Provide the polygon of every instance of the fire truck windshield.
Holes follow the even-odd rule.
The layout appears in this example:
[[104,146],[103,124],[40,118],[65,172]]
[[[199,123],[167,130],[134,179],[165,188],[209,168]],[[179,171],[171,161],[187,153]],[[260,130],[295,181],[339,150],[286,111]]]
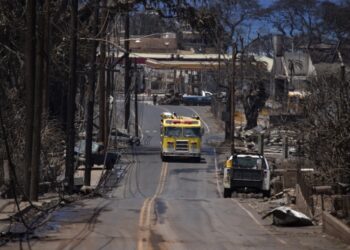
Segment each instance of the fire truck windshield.
[[201,135],[201,133],[200,128],[183,128],[183,136],[186,137],[200,137]]
[[200,128],[188,128],[170,127],[166,127],[164,133],[165,136],[172,137],[200,137],[201,135]]
[[165,130],[164,136],[165,134],[165,136],[174,137],[180,137],[182,134],[182,128],[176,127],[166,127]]

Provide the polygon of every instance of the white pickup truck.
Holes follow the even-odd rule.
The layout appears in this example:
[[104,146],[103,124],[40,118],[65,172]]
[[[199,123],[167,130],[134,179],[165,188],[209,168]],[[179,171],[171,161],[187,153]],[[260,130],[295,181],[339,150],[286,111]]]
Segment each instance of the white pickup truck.
[[223,194],[224,198],[230,198],[233,191],[255,191],[262,192],[264,196],[270,196],[271,191],[270,186],[271,170],[266,158],[262,155],[254,153],[253,154],[245,153],[243,154],[236,154],[230,157],[226,162],[224,169],[224,173],[223,182],[224,190]]

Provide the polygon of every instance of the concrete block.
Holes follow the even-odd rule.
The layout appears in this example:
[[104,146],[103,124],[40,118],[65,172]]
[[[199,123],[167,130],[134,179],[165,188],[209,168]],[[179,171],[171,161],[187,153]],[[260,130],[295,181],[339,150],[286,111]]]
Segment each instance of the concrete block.
[[295,188],[296,204],[296,206],[300,212],[301,212],[312,218],[313,216],[312,212],[308,205],[306,200],[302,193],[299,185],[297,184]]

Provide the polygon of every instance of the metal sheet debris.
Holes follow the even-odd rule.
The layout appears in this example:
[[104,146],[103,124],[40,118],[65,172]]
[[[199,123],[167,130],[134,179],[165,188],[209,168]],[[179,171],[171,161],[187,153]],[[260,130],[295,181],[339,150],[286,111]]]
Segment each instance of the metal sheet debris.
[[262,217],[262,219],[264,219],[272,214],[273,218],[273,223],[274,225],[283,226],[309,226],[313,225],[312,221],[309,217],[302,213],[292,209],[289,207],[285,206],[281,206],[272,210]]

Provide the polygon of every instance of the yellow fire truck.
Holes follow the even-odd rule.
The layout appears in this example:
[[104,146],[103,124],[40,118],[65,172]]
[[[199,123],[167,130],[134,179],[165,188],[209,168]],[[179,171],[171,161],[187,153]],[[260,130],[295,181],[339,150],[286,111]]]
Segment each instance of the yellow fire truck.
[[201,125],[201,121],[198,116],[188,117],[183,116],[179,116],[174,113],[165,112],[161,114],[161,126],[160,130],[161,142],[161,157],[163,161],[167,161],[170,157],[175,158],[179,157],[180,158],[193,158],[199,163],[201,159],[201,138],[203,134],[203,129]]

